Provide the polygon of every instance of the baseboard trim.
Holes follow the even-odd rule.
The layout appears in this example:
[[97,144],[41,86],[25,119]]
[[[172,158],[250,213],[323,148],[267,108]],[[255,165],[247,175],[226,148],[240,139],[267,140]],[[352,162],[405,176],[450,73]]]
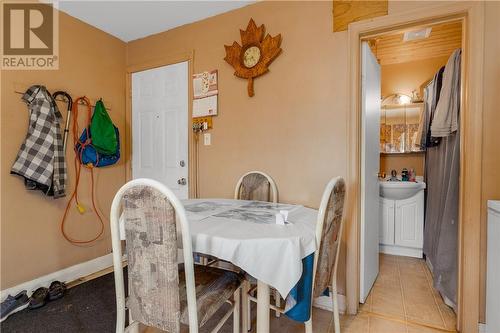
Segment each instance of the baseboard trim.
[[[112,253],[106,255],[54,272],[0,291],[0,299],[3,301],[9,294],[14,295],[23,290],[27,290],[29,295],[33,291],[42,286],[47,287],[52,281],[56,280],[66,282],[66,283],[80,279],[110,267],[113,265],[113,258]],[[314,299],[313,306],[328,311],[333,311],[332,297],[328,296],[322,296]],[[346,307],[346,300],[345,295],[338,294],[339,312],[341,313],[345,313]]]
[[[333,311],[333,305],[331,296],[320,296],[322,297],[315,298],[313,304],[313,306],[321,309],[329,311]],[[338,294],[337,296],[339,307],[339,312],[341,313],[345,313],[346,309],[346,299],[345,295]]]
[[56,280],[64,282],[70,282],[95,273],[99,271],[107,268],[113,265],[113,258],[112,253],[106,255],[72,266],[66,268],[20,284],[4,290],[0,290],[0,299],[3,301],[9,294],[14,295],[23,290],[27,290],[29,295],[38,288],[43,286],[48,287],[52,281]]
[[478,325],[478,332],[481,333],[487,333],[487,329],[486,324],[480,323]]
[[421,258],[423,257],[423,253],[422,249],[412,248],[400,246],[394,246],[383,244],[379,244],[379,252],[381,253],[400,256],[406,256],[410,257]]

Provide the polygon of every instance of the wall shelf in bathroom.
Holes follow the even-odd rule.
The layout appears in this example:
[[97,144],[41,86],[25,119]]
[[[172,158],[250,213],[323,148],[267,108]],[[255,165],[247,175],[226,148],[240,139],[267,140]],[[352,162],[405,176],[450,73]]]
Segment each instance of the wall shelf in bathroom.
[[425,151],[412,151],[410,152],[380,152],[380,155],[385,155],[383,156],[390,155],[416,155],[425,154]]

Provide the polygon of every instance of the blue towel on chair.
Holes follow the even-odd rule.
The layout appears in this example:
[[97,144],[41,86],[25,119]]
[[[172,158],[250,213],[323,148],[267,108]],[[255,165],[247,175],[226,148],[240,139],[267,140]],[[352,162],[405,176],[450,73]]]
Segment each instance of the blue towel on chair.
[[303,270],[301,278],[290,292],[288,297],[292,297],[296,304],[284,314],[290,318],[300,322],[304,322],[308,321],[311,315],[311,301],[314,258],[314,252],[302,260]]

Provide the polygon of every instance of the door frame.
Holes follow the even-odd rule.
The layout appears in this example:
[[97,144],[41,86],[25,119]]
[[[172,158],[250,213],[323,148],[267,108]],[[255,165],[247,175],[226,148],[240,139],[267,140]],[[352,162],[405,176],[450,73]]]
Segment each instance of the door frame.
[[125,182],[130,181],[132,178],[132,101],[132,74],[138,72],[165,66],[171,65],[182,62],[188,62],[188,110],[187,114],[188,120],[188,174],[189,178],[188,185],[188,194],[189,198],[196,197],[198,180],[194,152],[194,139],[192,131],[192,104],[193,88],[192,83],[193,67],[194,51],[189,52],[180,53],[141,63],[127,66],[126,71],[126,94],[125,131],[124,150],[126,159],[125,164]]
[[460,178],[458,259],[457,328],[463,332],[478,332],[480,301],[480,255],[482,152],[483,59],[484,47],[484,2],[457,2],[452,4],[444,4],[429,5],[424,8],[353,23],[348,26],[349,92],[349,115],[347,120],[348,136],[347,181],[347,217],[350,222],[346,226],[347,253],[346,258],[346,276],[355,277],[346,279],[347,313],[356,314],[359,305],[360,203],[360,174],[361,170],[360,155],[361,150],[360,65],[360,43],[362,38],[382,33],[420,25],[456,20],[461,20],[463,24],[462,35],[462,59],[461,140]]

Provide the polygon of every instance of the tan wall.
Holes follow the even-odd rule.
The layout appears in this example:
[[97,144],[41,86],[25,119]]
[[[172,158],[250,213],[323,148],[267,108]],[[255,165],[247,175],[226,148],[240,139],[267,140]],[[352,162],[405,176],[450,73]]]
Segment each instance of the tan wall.
[[[500,139],[499,135],[500,121],[500,102],[499,98],[500,84],[500,45],[499,39],[500,33],[500,2],[487,2],[485,5],[485,30],[484,83],[483,128],[483,170],[482,193],[483,207],[482,211],[481,256],[481,280],[485,282],[487,237],[486,238],[487,220],[487,200],[500,200],[500,179],[499,175],[500,165]],[[481,321],[484,322],[485,318],[485,283],[481,284]]]
[[398,173],[399,176],[403,168],[407,168],[408,169],[413,168],[416,172],[418,176],[424,176],[424,154],[411,154],[403,155],[399,154],[389,155],[385,154],[381,154],[380,159],[380,171],[386,172],[387,175],[390,175],[390,170],[395,169]]
[[[61,234],[59,225],[68,198],[55,200],[36,192],[29,192],[24,189],[22,178],[8,174],[27,131],[28,114],[26,104],[20,101],[21,95],[14,93],[14,89],[26,89],[33,84],[43,84],[52,92],[61,89],[67,91],[75,98],[84,94],[92,99],[102,97],[111,109],[110,116],[124,134],[125,98],[125,43],[62,13],[60,17],[60,69],[53,71],[2,71],[1,76],[1,251],[1,290],[49,273],[110,253],[110,246],[109,222],[105,221],[106,231],[101,240],[91,247],[80,247],[69,244]],[[109,216],[109,209],[114,193],[126,181],[123,159],[118,165],[96,171],[98,205],[105,216]],[[76,237],[87,238],[95,234],[98,230],[94,215],[90,213],[80,216],[72,205],[68,223],[68,231]],[[83,170],[80,189],[81,202],[91,208],[89,196],[89,181],[87,170]],[[69,166],[72,166],[74,153],[69,143],[67,151]],[[70,189],[74,189],[74,178],[73,169],[69,168]],[[66,104],[60,103],[61,112],[66,115]]]
[[431,79],[441,66],[447,65],[446,64],[448,57],[438,57],[428,59],[403,63],[386,65],[381,66],[381,92],[383,97],[397,93],[402,93],[411,96],[412,91],[416,89],[418,90],[423,83]]
[[[200,197],[232,197],[236,180],[245,172],[256,169],[269,173],[275,180],[279,189],[280,201],[297,203],[313,207],[318,207],[324,186],[332,176],[346,176],[347,66],[347,32],[332,33],[332,2],[306,2],[263,2],[140,40],[129,43],[127,65],[134,65],[194,50],[194,72],[216,69],[219,71],[219,115],[213,120],[212,146],[200,146]],[[267,32],[272,35],[283,34],[282,53],[271,65],[270,72],[255,80],[255,96],[251,98],[247,96],[247,82],[234,76],[232,67],[223,60],[225,56],[224,46],[240,40],[239,29],[244,29],[251,17],[258,25],[265,24]]]
[[[381,66],[381,88],[382,96],[388,96],[392,94],[399,93],[405,94],[411,96],[413,89],[419,91],[422,84],[433,77],[440,67],[446,64],[448,57],[437,57],[428,59],[403,63],[397,64],[393,64]],[[409,168],[411,167],[415,169],[418,175],[424,175],[424,154],[412,155],[395,155],[391,156],[385,155],[381,155],[380,164],[380,170],[389,174],[392,169],[398,170],[398,175],[404,167]]]

